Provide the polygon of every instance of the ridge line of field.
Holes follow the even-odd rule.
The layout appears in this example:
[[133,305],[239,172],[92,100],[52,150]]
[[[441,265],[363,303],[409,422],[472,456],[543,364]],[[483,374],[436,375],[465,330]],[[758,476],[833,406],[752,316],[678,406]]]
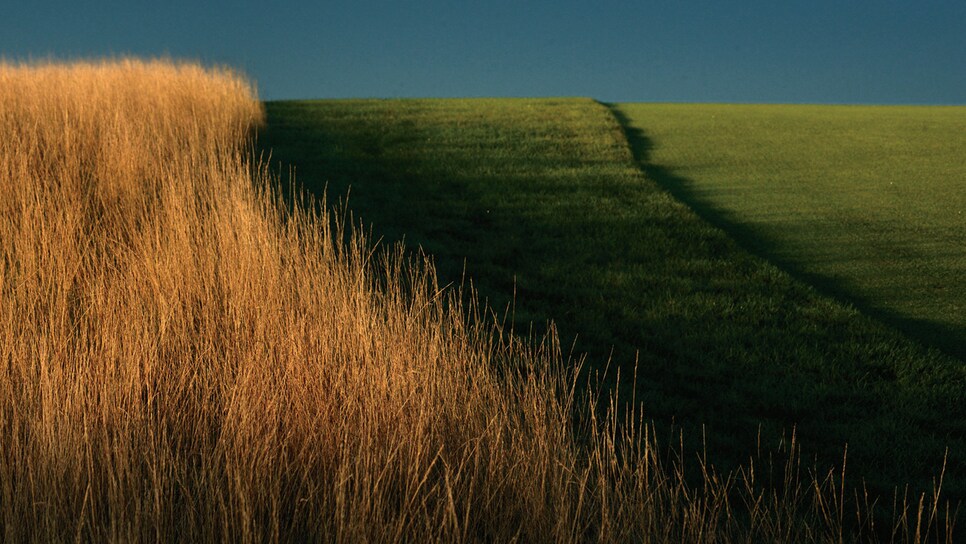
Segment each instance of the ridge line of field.
[[[909,150],[902,151],[918,169],[916,195],[901,187],[906,179],[892,166],[880,167],[865,141],[898,140],[897,127],[930,126],[938,133],[956,120],[934,119],[935,108],[806,106],[606,104],[621,124],[636,162],[648,176],[710,224],[723,230],[747,251],[771,263],[824,294],[854,306],[857,310],[901,332],[913,341],[966,362],[966,323],[949,303],[966,295],[966,282],[956,277],[955,255],[943,256],[940,250],[956,247],[955,237],[966,240],[966,231],[955,225],[955,215],[937,214],[920,202],[927,186],[951,202],[963,201],[961,193],[929,177],[956,177],[954,166],[942,167],[946,174],[933,173],[943,150],[962,138],[938,146],[905,137]],[[936,225],[924,232],[924,217]],[[889,194],[905,190],[900,201]],[[810,144],[808,157],[798,149]],[[807,143],[816,139],[830,139],[829,143]],[[893,165],[898,159],[890,158],[882,164]],[[932,283],[943,287],[930,291]],[[960,113],[964,108],[946,108]],[[809,136],[792,136],[797,131]]]
[[[825,296],[852,308],[868,317],[894,329],[900,334],[926,349],[932,347],[911,336],[888,320],[883,320],[881,315],[859,298],[850,295],[841,288],[837,289],[817,275],[808,273],[790,266],[788,262],[777,259],[756,241],[752,229],[739,222],[727,220],[723,211],[689,193],[684,187],[692,181],[675,174],[668,168],[655,163],[648,158],[647,151],[651,146],[643,130],[632,126],[629,117],[615,104],[594,99],[597,103],[608,109],[622,129],[631,163],[649,180],[658,185],[682,205],[688,208],[700,219],[721,232],[745,252],[775,267]],[[709,103],[708,105],[733,105],[729,103]],[[672,103],[676,105],[690,105],[687,103]]]

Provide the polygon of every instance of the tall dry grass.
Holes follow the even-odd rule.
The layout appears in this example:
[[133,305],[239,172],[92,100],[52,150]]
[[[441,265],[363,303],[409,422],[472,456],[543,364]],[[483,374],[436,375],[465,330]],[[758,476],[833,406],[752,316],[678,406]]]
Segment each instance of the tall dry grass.
[[573,372],[564,366],[552,338],[534,343],[508,338],[450,292],[438,289],[430,266],[407,259],[399,250],[374,250],[359,233],[346,237],[338,220],[308,203],[290,209],[278,196],[269,173],[251,160],[247,140],[264,116],[251,86],[235,73],[187,64],[127,60],[103,63],[0,65],[0,537],[5,542],[96,541],[473,541],[827,542],[879,534],[901,541],[950,539],[952,522],[935,497],[898,501],[898,510],[875,529],[868,501],[852,499],[837,472],[809,473],[795,461],[750,465],[736,474],[722,475],[693,462],[702,485],[688,484],[681,460],[668,462],[642,423],[617,422],[613,411],[595,410],[574,395]]

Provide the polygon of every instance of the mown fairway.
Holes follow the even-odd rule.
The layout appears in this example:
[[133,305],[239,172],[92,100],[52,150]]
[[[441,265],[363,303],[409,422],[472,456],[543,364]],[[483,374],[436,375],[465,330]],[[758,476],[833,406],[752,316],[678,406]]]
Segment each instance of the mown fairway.
[[845,297],[924,342],[938,346],[961,359],[966,359],[966,107],[873,107],[622,104],[616,108],[629,127],[634,151],[651,177],[739,239],[743,245],[778,262],[827,291]]
[[[912,481],[920,485],[937,473],[947,446],[951,454],[946,489],[962,497],[966,439],[966,376],[961,362],[930,350],[797,280],[744,250],[665,191],[638,168],[618,122],[606,107],[591,100],[431,100],[268,102],[268,127],[260,135],[262,149],[271,149],[273,164],[295,165],[299,182],[334,201],[351,189],[349,208],[379,236],[421,247],[436,258],[442,282],[459,283],[465,274],[499,312],[514,299],[516,329],[554,319],[566,346],[589,354],[589,367],[602,369],[612,353],[611,375],[620,367],[622,380],[628,380],[639,357],[637,397],[664,428],[672,420],[685,428],[686,439],[698,440],[704,423],[713,458],[728,464],[741,461],[755,448],[760,424],[766,446],[794,425],[806,451],[820,453],[823,464],[841,458],[843,444],[849,442],[849,472],[877,486]],[[800,212],[805,203],[772,210],[778,216]]]

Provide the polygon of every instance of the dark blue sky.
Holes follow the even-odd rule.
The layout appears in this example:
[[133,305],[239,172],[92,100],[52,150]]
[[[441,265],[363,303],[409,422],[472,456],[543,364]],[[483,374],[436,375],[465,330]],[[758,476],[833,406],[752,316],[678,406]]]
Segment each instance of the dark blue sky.
[[875,103],[966,103],[966,0],[852,0],[774,1],[744,0],[623,2],[605,1],[442,1],[248,2],[224,3],[196,1],[41,2],[12,2],[0,11],[0,54],[8,60],[51,57],[62,59],[128,55],[185,58],[232,65],[254,78],[264,99],[293,98],[430,96],[590,96],[607,101]]

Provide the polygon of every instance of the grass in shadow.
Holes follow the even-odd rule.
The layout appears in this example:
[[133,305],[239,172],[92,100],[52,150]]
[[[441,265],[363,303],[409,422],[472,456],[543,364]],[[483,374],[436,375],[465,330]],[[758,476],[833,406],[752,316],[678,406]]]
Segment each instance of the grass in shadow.
[[[279,163],[296,165],[299,181],[334,200],[351,188],[350,209],[386,241],[403,239],[433,255],[443,283],[460,283],[465,275],[498,310],[512,305],[516,331],[541,330],[548,319],[556,321],[564,345],[586,354],[589,369],[620,371],[625,382],[636,372],[639,383],[622,391],[622,399],[642,399],[646,415],[656,421],[663,436],[682,428],[691,451],[707,447],[713,462],[725,468],[746,461],[760,435],[770,444],[795,428],[808,455],[818,455],[822,465],[839,461],[846,441],[855,475],[880,491],[909,481],[925,490],[938,472],[948,445],[958,467],[963,467],[966,382],[960,364],[924,348],[846,305],[827,297],[739,247],[731,238],[674,198],[636,164],[620,124],[605,106],[587,99],[555,100],[412,100],[267,103],[268,129],[261,141]],[[963,495],[963,476],[957,467],[947,473],[950,493]]]
[[[853,304],[862,311],[951,356],[966,361],[966,327],[957,305],[965,286],[958,271],[965,256],[951,238],[962,235],[962,210],[946,214],[938,233],[923,226],[919,213],[888,211],[898,203],[889,193],[907,171],[920,166],[914,180],[934,195],[914,204],[927,207],[936,198],[955,203],[962,200],[953,166],[945,167],[943,160],[953,160],[941,148],[956,146],[956,137],[942,145],[932,142],[947,136],[902,133],[909,123],[938,123],[939,129],[955,131],[956,111],[940,122],[930,118],[943,112],[902,108],[857,108],[769,106],[607,104],[624,129],[634,158],[648,177],[690,207],[703,219],[725,231],[745,249],[770,261],[824,293]],[[874,153],[888,154],[891,147],[877,142],[888,136],[909,143],[904,153],[919,153],[901,173],[890,169],[895,158],[875,160]],[[640,126],[649,120],[662,131],[663,155],[673,166],[654,160],[656,142]],[[797,189],[803,169],[812,188]],[[721,149],[744,139],[755,142],[727,150]],[[684,174],[684,170],[704,177],[700,183]],[[875,186],[881,198],[870,197],[868,191]],[[833,157],[830,148],[845,148]],[[789,156],[784,167],[779,155]]]

